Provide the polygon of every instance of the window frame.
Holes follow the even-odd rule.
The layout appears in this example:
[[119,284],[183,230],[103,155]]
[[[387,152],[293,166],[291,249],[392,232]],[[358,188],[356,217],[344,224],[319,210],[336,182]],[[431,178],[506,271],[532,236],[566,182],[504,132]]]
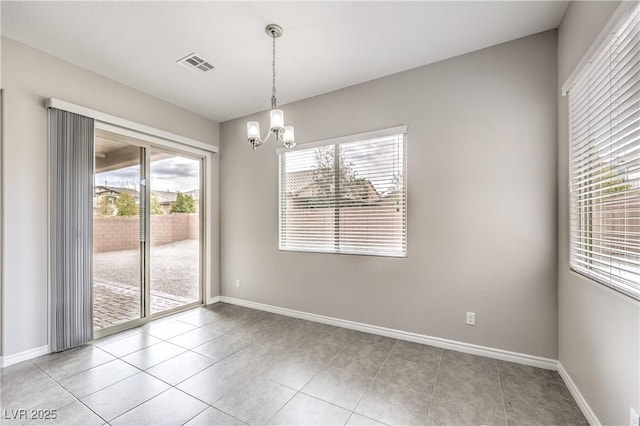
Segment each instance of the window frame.
[[[407,144],[408,138],[406,125],[372,131],[300,144],[290,149],[280,148],[276,150],[278,161],[278,196],[277,200],[278,208],[278,250],[284,252],[314,253],[340,255],[369,256],[400,259],[407,259],[408,249],[408,225],[407,188]],[[282,210],[283,206],[283,180],[285,172],[283,170],[284,165],[283,154],[289,153],[293,151],[307,150],[331,146],[337,146],[354,142],[363,142],[391,136],[402,136],[402,182],[404,206],[403,211],[403,247],[402,254],[392,254],[379,252],[324,250],[311,247],[305,248],[283,246],[282,235],[284,214]]]

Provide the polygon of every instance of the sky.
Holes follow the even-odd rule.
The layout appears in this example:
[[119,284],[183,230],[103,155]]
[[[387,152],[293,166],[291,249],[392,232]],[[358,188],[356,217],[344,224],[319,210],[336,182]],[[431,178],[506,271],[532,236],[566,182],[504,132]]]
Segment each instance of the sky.
[[[404,152],[399,140],[394,137],[383,137],[370,140],[341,143],[343,160],[348,162],[356,173],[356,177],[367,179],[371,182],[379,193],[383,194],[393,189],[393,173],[402,173]],[[305,170],[312,170],[317,167],[315,159],[315,148],[309,149],[299,149],[287,153],[286,172],[293,172]],[[326,149],[333,149],[332,145]]]
[[[350,162],[358,177],[369,179],[380,193],[386,192],[392,188],[392,171],[403,163],[403,150],[395,148],[390,151],[389,138],[382,138],[369,141],[343,144],[343,154],[346,161]],[[181,157],[174,157],[151,162],[151,190],[179,192],[186,192],[199,188],[199,161]],[[140,169],[139,165],[96,174],[94,184],[110,186],[133,188],[138,189]],[[297,161],[287,163],[287,171],[292,171],[313,169],[315,165],[313,150],[294,151]],[[386,169],[387,173],[379,174],[380,169]]]
[[[166,159],[155,161],[151,163],[151,179],[150,186],[151,190],[179,192],[186,192],[199,188],[200,184],[199,174],[200,162],[196,160],[179,157],[174,157]],[[105,185],[109,186],[133,188],[137,189],[140,178],[140,166],[131,166],[126,168],[95,174],[95,185]]]

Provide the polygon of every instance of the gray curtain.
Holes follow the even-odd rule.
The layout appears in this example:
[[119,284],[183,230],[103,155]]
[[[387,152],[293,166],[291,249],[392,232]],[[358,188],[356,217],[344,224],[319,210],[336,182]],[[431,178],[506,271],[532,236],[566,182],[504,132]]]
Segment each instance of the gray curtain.
[[49,114],[50,148],[50,248],[51,252],[50,269],[50,302],[51,312],[50,351],[55,352],[62,351],[85,343],[93,339],[92,280],[92,239],[94,148],[94,119],[50,107]]

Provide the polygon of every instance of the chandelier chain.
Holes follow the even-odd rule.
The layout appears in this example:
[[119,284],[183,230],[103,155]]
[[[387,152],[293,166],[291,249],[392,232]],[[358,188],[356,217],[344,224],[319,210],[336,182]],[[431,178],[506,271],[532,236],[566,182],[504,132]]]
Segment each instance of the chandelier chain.
[[274,33],[272,33],[272,104],[273,102],[272,108],[276,108],[276,37]]

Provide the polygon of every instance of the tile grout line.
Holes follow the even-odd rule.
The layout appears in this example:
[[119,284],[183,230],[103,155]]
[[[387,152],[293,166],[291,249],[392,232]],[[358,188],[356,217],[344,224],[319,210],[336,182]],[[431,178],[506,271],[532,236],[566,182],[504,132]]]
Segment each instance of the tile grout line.
[[[296,391],[278,410],[263,423],[263,426],[268,424],[270,420],[274,418],[292,399],[300,393],[300,391]],[[279,383],[273,382],[274,383],[278,384]]]
[[[78,402],[79,402],[100,419],[104,421],[105,423],[109,424],[109,422],[97,413],[91,408],[87,405],[84,402],[56,380],[37,364],[31,361],[28,361],[33,365],[40,370],[59,386],[71,395]],[[72,404],[73,402],[68,403],[70,404],[66,404],[59,408],[67,407],[65,406]],[[104,364],[99,364],[102,365]],[[84,370],[87,371],[89,370]]]
[[207,404],[205,402],[206,407],[182,423],[180,424],[184,426],[185,425],[210,408],[212,408]]
[[171,386],[169,388],[147,399],[125,411],[119,414],[115,417],[113,419],[109,420],[109,422],[113,421],[121,417],[151,400],[165,393],[170,390],[171,390]]
[[433,405],[433,401],[435,396],[435,392],[439,376],[441,366],[444,355],[444,348],[441,352],[440,358],[437,371],[436,374],[436,379],[435,379],[431,395],[431,398],[427,412],[427,418],[425,424],[426,425],[428,425],[430,416],[431,409]]
[[496,361],[496,372],[498,377],[498,381],[503,405],[503,411],[504,413],[507,426],[509,426],[509,418],[507,414],[506,407],[506,405],[504,397],[504,393],[502,383],[500,375],[500,370],[499,365],[497,359]]
[[[284,404],[264,423],[265,425],[279,413],[293,398],[299,394],[303,394],[303,395],[317,399],[323,402],[328,403],[337,407],[344,409],[344,408],[328,402],[318,398],[316,398],[303,392],[302,393],[302,389],[308,385],[313,379],[324,370],[321,369],[316,373],[302,386],[301,386],[299,390],[296,390],[296,393]],[[327,365],[341,353],[345,349],[343,347],[328,361],[326,363],[322,363],[323,367]],[[295,389],[290,387],[276,382],[272,380],[275,384],[276,383],[291,389]],[[303,350],[303,352],[311,352],[309,351]],[[352,416],[350,414],[349,418]]]
[[[148,348],[155,345],[150,345],[146,347],[141,348],[128,354],[126,354],[121,357],[114,355],[103,349],[102,350],[110,355],[115,357],[115,359],[107,362],[118,360],[125,363],[125,364],[129,365],[138,370],[138,372],[119,380],[93,392],[82,397],[85,398],[96,393],[115,385],[136,375],[141,373],[145,373],[154,378],[168,385],[169,388],[155,395],[139,404],[124,412],[120,414],[112,420],[113,420],[123,415],[156,397],[160,395],[173,388],[190,396],[200,401],[201,400],[179,389],[174,385],[152,374],[147,372],[146,369],[142,369],[139,367],[130,363],[130,362],[123,360],[122,358],[132,354]],[[89,407],[79,398],[72,393],[67,390],[64,386],[54,379],[52,378],[55,382],[66,390],[90,410],[95,413],[99,417],[104,420],[103,418],[96,413]],[[185,351],[155,365],[148,367],[148,369],[155,367],[163,362],[168,361],[176,357],[189,351],[191,351],[187,348]],[[98,365],[91,368],[75,374],[68,377],[72,377],[76,375],[81,374],[95,368],[99,367],[107,363],[103,363],[103,364]],[[205,405],[211,405],[206,402],[202,401]],[[167,341],[159,338],[157,338],[164,342]],[[94,345],[93,345],[91,345],[99,349],[102,349]],[[215,365],[218,361],[210,366]],[[204,370],[203,368],[200,372]],[[145,333],[144,331],[141,333]],[[109,422],[105,420],[109,424]]]
[[[345,423],[347,423],[354,413],[354,411],[325,400],[313,395],[304,392],[303,389],[316,377],[325,371],[327,371],[333,368],[348,371],[338,367],[331,367],[330,363],[340,355],[344,350],[347,344],[343,344],[339,351],[328,360],[325,362],[321,362],[322,368],[317,372],[301,386],[299,390],[267,378],[269,380],[296,391],[296,392],[267,422],[273,418],[294,398],[299,394],[303,395],[346,411],[350,413]],[[312,350],[303,350],[301,352],[312,353]]]
[[[132,366],[138,370],[140,370],[139,371],[129,376],[123,378],[106,386],[88,394],[83,396],[82,398],[85,398],[94,394],[100,391],[112,386],[130,378],[136,375],[144,372],[145,371],[139,369],[138,367]],[[92,369],[90,369],[88,370],[83,371],[85,372],[77,373],[80,374],[88,371]],[[64,386],[57,382],[55,383],[57,383],[64,387]],[[81,397],[77,399],[81,400]],[[73,376],[68,376],[71,377]]]
[[[237,389],[245,383],[240,382],[226,391],[223,395],[216,399],[213,403],[209,404],[212,407],[227,414],[232,415],[228,413],[217,407],[214,407],[214,403],[215,404],[221,400],[229,394]],[[187,392],[183,391],[184,392],[195,398],[200,400],[200,399],[192,395]],[[229,358],[232,355],[230,355],[217,362],[220,362],[225,359]],[[247,381],[246,377],[243,381]],[[237,352],[233,352],[235,353],[239,352],[238,350]],[[235,419],[235,416],[231,416],[234,417]]]
[[356,412],[355,411],[365,396],[369,391],[374,384],[380,371],[386,363],[398,344],[399,340],[395,339],[394,345],[393,346],[385,358],[382,364],[380,365],[366,390],[363,393],[354,407],[352,414]]
[[[222,408],[215,407],[211,404],[208,405],[210,406],[206,409],[211,408],[218,411],[219,411],[228,416],[236,420],[241,423],[246,424],[248,424],[237,417],[221,409]],[[189,422],[191,420],[190,418]]]
[[[190,350],[187,349],[162,361],[144,368],[139,367],[132,363],[119,357],[117,359],[130,365],[141,370],[141,371],[146,373],[146,370],[154,367],[166,361],[172,360],[173,359],[180,355],[185,353]],[[139,350],[123,356],[125,356],[125,357],[136,353],[151,347],[155,345],[150,345],[150,346],[143,348]],[[151,375],[154,377],[156,376]]]
[[[92,393],[92,394],[107,388],[127,379],[128,378],[141,373],[145,373],[165,383],[169,386],[169,388],[162,392],[154,396],[124,412],[117,416],[116,418],[121,416],[143,404],[148,401],[160,395],[173,388],[181,392],[185,392],[176,387],[176,386],[161,379],[161,378],[157,377],[152,374],[147,372],[146,369],[142,369],[137,366],[132,364],[127,361],[123,360],[122,358],[152,346],[154,345],[152,345],[146,346],[148,347],[141,348],[128,354],[125,354],[121,356],[122,357],[110,353],[107,351],[91,343],[91,347],[102,350],[100,352],[104,352],[115,358],[112,361],[117,359],[129,365],[130,365],[137,370],[138,370],[138,372],[132,375],[122,379],[103,388]],[[83,402],[72,393],[70,392],[56,380],[52,377],[38,365],[32,362],[29,362],[34,365],[49,377],[57,384],[68,392],[77,400],[86,406]],[[183,348],[186,350],[168,359],[156,364],[153,366],[149,366],[147,369],[153,368],[155,365],[159,365],[163,362],[168,361],[178,356],[187,352],[188,351],[190,351],[194,353],[199,354],[198,352],[192,351],[187,348]],[[158,339],[161,341],[168,342],[168,340],[155,336],[152,335],[145,330],[141,330],[140,332],[149,335]],[[234,351],[233,353],[227,355],[223,358],[215,362],[211,365],[214,365],[240,351],[239,349],[238,351]],[[76,374],[80,374],[82,373],[98,367],[101,365],[107,364],[106,363],[102,363],[104,364],[97,365],[81,372],[76,373]],[[209,404],[205,401],[201,401],[205,404],[213,408],[213,404]],[[199,328],[201,328],[204,326],[195,326],[194,324],[195,329],[189,331],[191,331],[195,330]],[[178,336],[185,333],[181,333],[176,336],[169,337],[172,338],[176,337]],[[88,409],[93,412],[93,410],[92,410],[87,406]],[[97,416],[99,417],[104,420],[101,416]],[[187,393],[187,395],[194,396]],[[170,324],[173,321],[169,321]],[[198,398],[194,398],[198,400],[200,399]],[[187,379],[184,380],[188,380],[188,377]],[[211,339],[214,340],[216,339]],[[202,355],[205,356],[207,355]],[[297,391],[296,394],[298,393]],[[88,396],[90,395],[85,395]],[[224,413],[227,414],[229,413]]]
[[[213,408],[222,412],[244,423],[240,420],[230,414],[223,411],[218,408],[213,406],[216,402],[223,398],[222,397],[217,400],[211,404],[196,397],[178,388],[174,385],[163,380],[146,371],[145,369],[141,369],[138,367],[124,360],[120,357],[116,358],[138,369],[154,378],[163,382],[170,386],[169,388],[164,391],[159,393],[130,409],[122,413],[118,416],[116,418],[121,416],[162,394],[172,389],[182,392],[199,401],[208,406],[201,411],[196,414],[193,418],[200,414],[209,408]],[[240,351],[239,350],[230,354],[215,362],[209,366],[195,374],[184,380],[178,383],[179,384],[185,381],[199,373],[215,365],[234,354]],[[148,367],[148,369],[155,367],[163,362],[168,361],[176,357],[189,351],[203,356],[207,356],[185,348],[185,351],[159,363],[152,366]],[[145,333],[150,336],[154,337],[164,342],[171,343],[168,340],[155,336],[151,334],[144,330],[141,330],[141,333]],[[211,324],[216,321],[201,326],[197,326],[192,324],[195,328],[189,331],[188,332],[193,331]],[[127,356],[152,346],[151,345],[146,347],[122,356]],[[214,340],[227,334],[223,333],[215,338],[203,343],[204,344]],[[177,337],[187,332],[185,332],[169,338]],[[179,345],[175,345],[177,346],[183,348]],[[214,359],[209,357],[207,358]],[[241,350],[245,348],[239,349]],[[110,424],[109,422],[106,423]],[[171,321],[168,322],[171,323]]]
[[347,419],[343,425],[344,426],[346,426],[349,422],[353,416],[354,414],[354,412],[352,411]]
[[[150,375],[150,376],[167,384],[171,387],[147,399],[125,411],[121,413],[117,416],[107,421],[105,420],[107,424],[111,424],[110,422],[122,416],[138,407],[173,388],[172,385],[146,372],[146,370],[140,368],[124,360],[120,357],[116,357],[116,359],[121,361],[141,371],[135,374],[130,376],[103,388],[91,394],[92,395],[100,391],[108,388],[112,386],[136,375],[142,373]],[[142,350],[154,345],[151,345],[144,348],[139,349]],[[103,350],[104,352],[108,353],[113,356],[116,356],[108,352]],[[132,354],[139,351],[135,351],[131,353]],[[163,342],[166,340],[159,339]],[[98,416],[102,419],[104,417]],[[129,354],[123,356],[127,356],[131,354]],[[85,396],[85,397],[89,396],[90,395]],[[87,406],[91,411],[91,409]]]
[[359,413],[355,413],[351,410],[342,406],[338,405],[334,403],[323,399],[317,396],[311,395],[301,390],[297,392],[303,395],[317,400],[327,404],[351,413],[353,414],[357,414]]
[[[175,387],[175,386],[163,380],[128,362],[122,359],[122,357],[115,355],[103,349],[99,346],[95,345],[94,341],[88,342],[88,347],[98,350],[114,358],[114,359],[98,364],[87,369],[70,375],[59,380],[61,380],[75,376],[84,373],[113,361],[118,360],[123,362],[139,371],[131,375],[84,396],[83,399],[98,392],[130,378],[141,373],[145,373],[154,378],[170,386],[167,389],[149,398],[137,405],[122,413],[110,420],[107,420],[97,413],[73,393],[71,392],[56,379],[53,377],[39,365],[32,360],[28,360],[29,364],[34,366],[52,380],[57,385],[72,396],[76,400],[64,405],[60,408],[70,405],[77,401],[79,402],[103,421],[107,424],[119,417],[125,414],[156,397],[165,393],[173,388],[181,392],[184,392]],[[171,343],[166,340],[152,335],[148,333],[144,330],[140,330],[140,333],[145,333],[153,337],[157,338],[162,342]],[[186,349],[182,352],[162,362],[165,362],[191,350],[185,348]],[[145,349],[154,345],[150,345],[127,354],[123,355],[123,357]],[[195,327],[192,331],[202,327],[189,324]],[[205,405],[212,406],[212,405],[202,401]],[[122,340],[133,336],[123,337]],[[174,321],[168,321],[169,324]],[[160,364],[161,363],[154,364],[154,366]],[[182,348],[180,345],[175,345],[177,346]],[[191,394],[186,394],[188,395],[193,397]],[[181,333],[177,335],[184,334],[185,333]],[[178,336],[174,336],[170,338],[177,337]],[[203,410],[197,414],[200,414]],[[153,366],[147,367],[152,368]]]
[[[107,424],[111,424],[109,422],[118,418],[137,408],[142,405],[151,400],[163,394],[172,389],[182,392],[199,401],[203,402],[208,407],[197,413],[195,417],[210,407],[217,409],[216,407],[213,407],[213,404],[210,404],[205,401],[203,401],[196,397],[188,393],[183,391],[170,383],[167,382],[160,378],[155,376],[152,374],[147,372],[146,369],[142,369],[124,360],[120,357],[116,357],[117,359],[130,365],[139,370],[141,372],[136,374],[144,373],[170,386],[169,388],[157,394],[124,412],[120,414],[116,417],[107,422]],[[186,350],[168,359],[154,365],[148,367],[148,369],[155,367],[163,362],[168,361],[174,358],[191,350],[187,349]],[[171,343],[166,340],[152,335],[143,331],[141,333],[145,333],[153,337],[155,337],[161,340],[161,342]],[[127,356],[132,354],[150,347],[155,345],[151,345],[146,347],[130,353],[123,356]],[[218,363],[224,359],[225,359],[233,354],[231,354],[226,357],[219,360],[209,366],[208,368]],[[106,387],[99,390],[103,390],[113,385],[110,385]],[[127,379],[121,379],[118,383]],[[200,328],[202,327],[196,327],[194,330]],[[171,337],[171,338],[179,336],[179,335]],[[225,414],[230,415],[226,411]],[[188,379],[182,380],[184,381],[189,380]],[[186,332],[180,334],[188,333]],[[204,371],[204,370],[204,369],[199,371]],[[191,352],[198,353],[193,351]],[[95,393],[99,391],[93,392]],[[103,417],[98,416],[101,418]],[[177,346],[182,347],[178,345]],[[234,352],[235,353],[238,351]],[[128,376],[131,377],[133,376]]]
[[[174,389],[203,403],[205,407],[189,418],[186,422],[192,421],[196,417],[200,415],[210,408],[242,422],[241,420],[221,409],[213,406],[217,402],[222,399],[231,392],[237,389],[240,385],[234,387],[211,404],[196,397],[187,392],[182,390],[177,387],[182,383],[249,347],[262,348],[266,350],[271,350],[269,342],[262,339],[254,342],[250,339],[240,338],[240,340],[248,341],[250,345],[226,355],[222,359],[216,360],[194,350],[169,342],[170,339],[173,339],[201,328],[207,328],[218,321],[213,321],[203,325],[199,325],[188,323],[179,318],[175,322],[181,322],[189,325],[194,328],[166,339],[157,337],[149,334],[147,330],[140,330],[139,332],[155,338],[162,342],[170,343],[184,349],[182,352],[146,368],[142,369],[122,359],[136,352],[145,350],[153,345],[138,349],[121,357],[113,354],[92,342],[89,345],[93,350],[98,349],[100,353],[107,354],[114,359],[94,365],[85,370],[74,373],[68,376],[62,377],[59,381],[51,376],[51,374],[60,375],[57,371],[57,366],[48,362],[37,364],[31,360],[28,361],[29,365],[34,366],[55,383],[62,389],[73,397],[73,401],[63,405],[61,408],[67,407],[77,401],[87,408],[87,414],[92,413],[98,418],[105,422],[103,417],[98,414],[73,393],[60,383],[60,382],[93,370],[106,365],[113,361],[118,360],[133,367],[136,372],[87,395],[84,396],[85,400],[88,396],[117,384],[141,373],[145,373],[149,376],[166,384],[168,388],[151,397],[131,408],[119,414],[110,421],[112,421],[125,415],[168,391]],[[206,367],[174,384],[169,383],[162,379],[147,371],[155,367],[187,353],[187,351],[214,360],[213,364]],[[302,390],[319,375],[333,368],[340,368],[331,366],[331,362],[342,354],[349,345],[348,344],[342,344],[338,351],[325,362],[320,363],[321,366],[319,370],[310,377],[299,389],[280,383],[275,379],[271,379],[267,377],[269,369],[257,370],[258,374],[252,374],[253,377],[263,377],[271,382],[276,383],[292,390],[293,394],[267,421],[267,423],[273,419],[295,398],[300,394],[307,396],[316,400],[344,410],[345,408],[320,398],[307,394]],[[395,341],[387,355],[370,381],[368,385],[347,417],[346,424],[356,416],[361,415],[355,411],[365,398],[368,392],[378,383],[387,383],[382,379],[378,379],[383,368],[388,365],[390,359],[398,348],[399,340],[395,339]],[[235,339],[239,339],[233,335],[235,331],[245,331],[247,327],[251,328],[251,319],[241,320],[238,326],[238,321],[225,322],[221,325],[223,329],[228,327],[232,328],[224,333],[217,331],[221,335],[206,341],[201,344],[206,344],[213,341],[217,338],[223,336],[229,336]],[[441,368],[444,356],[444,350],[441,349],[441,353],[431,394],[431,400],[427,412],[426,423],[428,426],[430,419],[430,414],[433,407],[437,386],[440,381]],[[495,370],[497,374],[503,408],[503,413],[507,426],[511,424],[506,406],[505,390],[501,378],[501,367],[499,361],[494,360]],[[136,335],[131,335],[112,343],[114,343]],[[246,357],[242,356],[238,361],[243,361]],[[282,352],[274,347],[274,352]],[[311,349],[302,351],[312,353]],[[73,371],[76,367],[72,366],[70,370]],[[45,369],[46,367],[51,373],[50,375]],[[167,322],[166,326],[169,326],[171,322]],[[56,357],[51,361],[57,361]],[[80,359],[84,358],[81,353]],[[74,358],[72,353],[72,362]],[[161,327],[165,327],[164,323]]]
[[[328,369],[327,370],[331,368],[330,365],[331,361],[332,361],[336,358],[343,352],[344,348],[342,348],[332,357],[326,362],[322,362],[322,367],[328,367]],[[308,384],[320,374],[324,371],[323,370],[322,368],[317,372],[302,386],[300,388],[299,392],[300,392],[308,396],[312,395],[308,395],[302,391]],[[308,351],[303,351],[306,352],[310,352]],[[342,408],[344,407],[339,407]]]

